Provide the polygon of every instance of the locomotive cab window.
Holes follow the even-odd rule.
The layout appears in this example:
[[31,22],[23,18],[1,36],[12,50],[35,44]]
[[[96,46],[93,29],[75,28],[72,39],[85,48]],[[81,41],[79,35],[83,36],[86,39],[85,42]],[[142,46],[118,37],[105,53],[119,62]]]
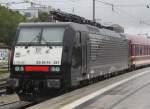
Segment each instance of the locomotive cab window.
[[42,36],[42,40],[43,38],[42,43],[45,41],[48,42],[62,42],[63,40],[64,33],[65,29],[63,28],[59,28],[55,27],[57,28],[44,28]]
[[31,27],[33,28],[23,27],[25,28],[21,28],[19,34],[18,43],[35,43],[39,42],[43,44],[43,43],[54,42],[61,42],[63,41],[64,31],[65,33],[65,28],[61,27],[49,27],[45,28],[39,27]]
[[31,28],[25,27],[27,28],[23,27],[25,28],[21,28],[19,34],[18,43],[27,42],[38,42],[39,40],[40,35],[41,31],[41,29],[39,28]]

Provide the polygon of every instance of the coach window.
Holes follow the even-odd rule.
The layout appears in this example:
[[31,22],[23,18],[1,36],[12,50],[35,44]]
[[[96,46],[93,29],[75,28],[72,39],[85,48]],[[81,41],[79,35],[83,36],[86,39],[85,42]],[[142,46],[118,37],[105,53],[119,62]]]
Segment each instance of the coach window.
[[149,56],[150,54],[150,45],[148,49],[149,49]]
[[148,44],[148,56],[150,53],[150,46]]
[[149,55],[149,46],[147,44],[147,55]]
[[135,56],[137,56],[137,47],[135,43],[134,47],[135,45]]
[[139,45],[139,55],[142,55],[143,51],[142,49],[142,45]]
[[149,47],[145,46],[145,51],[146,49],[145,55],[149,54],[148,53],[148,48]]
[[135,56],[135,45],[133,43],[131,46],[131,53],[130,51],[131,55],[131,56]]
[[142,53],[141,45],[137,45],[137,56],[140,56]]
[[148,46],[146,46],[146,55],[148,55]]
[[145,49],[143,48],[145,48],[143,44],[142,46],[142,52],[143,50],[142,55],[146,54],[145,53]]
[[145,55],[145,45],[143,45],[143,55]]
[[149,46],[147,46],[147,55],[149,55]]
[[147,45],[145,45],[145,55],[147,55]]
[[149,55],[149,46],[147,46],[147,55]]
[[137,55],[135,56],[139,56],[142,51],[141,50],[140,45],[136,45],[137,47],[137,54],[136,52]]

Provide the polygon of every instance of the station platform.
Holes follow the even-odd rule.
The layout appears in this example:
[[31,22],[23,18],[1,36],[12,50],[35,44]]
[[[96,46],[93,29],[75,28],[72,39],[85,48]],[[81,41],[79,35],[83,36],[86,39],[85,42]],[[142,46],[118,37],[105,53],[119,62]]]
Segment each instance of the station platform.
[[145,68],[134,71],[121,75],[90,85],[73,91],[60,96],[46,101],[44,102],[28,108],[29,109],[149,109],[150,105],[150,67],[146,68]]

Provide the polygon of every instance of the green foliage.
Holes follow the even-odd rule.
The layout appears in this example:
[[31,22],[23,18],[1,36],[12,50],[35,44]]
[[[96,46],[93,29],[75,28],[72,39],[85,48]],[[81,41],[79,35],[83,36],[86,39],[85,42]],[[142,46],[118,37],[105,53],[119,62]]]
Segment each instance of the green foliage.
[[31,22],[39,22],[39,19],[37,18],[31,18],[33,19],[29,19],[26,21]]
[[40,12],[39,15],[38,21],[43,22],[48,22],[49,20],[49,14],[45,12]]
[[28,22],[49,22],[50,21],[49,16],[50,15],[46,12],[39,12],[38,18],[34,17],[34,18],[28,20]]
[[6,43],[7,45],[11,45],[14,39],[16,31],[17,26],[20,22],[25,21],[25,17],[20,14],[17,12],[15,12],[3,6],[0,6],[0,42]]

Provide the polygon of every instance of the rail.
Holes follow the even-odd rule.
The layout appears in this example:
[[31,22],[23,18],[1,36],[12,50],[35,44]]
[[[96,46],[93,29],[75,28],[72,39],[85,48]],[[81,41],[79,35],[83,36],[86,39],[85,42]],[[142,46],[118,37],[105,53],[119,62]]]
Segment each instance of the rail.
[[4,94],[6,94],[7,81],[8,78],[3,78],[5,79],[0,79],[0,96]]
[[0,109],[24,109],[31,106],[35,104],[35,103],[23,101],[16,101],[11,103],[0,105]]

